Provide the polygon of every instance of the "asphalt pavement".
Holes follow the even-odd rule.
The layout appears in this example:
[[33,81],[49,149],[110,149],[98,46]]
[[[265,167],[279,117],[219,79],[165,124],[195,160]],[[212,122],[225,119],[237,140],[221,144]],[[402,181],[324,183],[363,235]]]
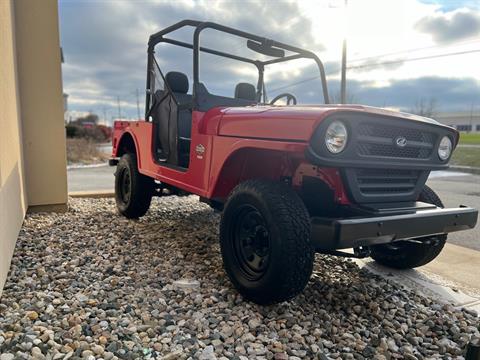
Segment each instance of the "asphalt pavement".
[[113,191],[114,187],[114,175],[115,167],[111,167],[106,164],[102,166],[92,167],[69,168],[67,172],[68,182],[68,188],[69,192],[86,191],[110,190]]
[[[466,205],[480,209],[480,175],[468,174],[450,171],[441,171],[437,172],[432,172],[427,184],[437,192],[447,207],[456,207],[460,205]],[[114,185],[114,167],[106,166],[90,167],[68,169],[68,183],[69,191],[113,191]],[[480,251],[480,225],[472,230],[459,232],[450,234],[449,239],[450,243]]]
[[[461,173],[449,172],[441,172],[437,175],[434,171],[427,184],[435,190],[439,195],[446,207],[456,207],[460,205],[465,205],[480,209],[480,175],[467,174],[463,175]],[[477,225],[474,229],[450,234],[448,240],[450,243],[480,251],[480,225]]]

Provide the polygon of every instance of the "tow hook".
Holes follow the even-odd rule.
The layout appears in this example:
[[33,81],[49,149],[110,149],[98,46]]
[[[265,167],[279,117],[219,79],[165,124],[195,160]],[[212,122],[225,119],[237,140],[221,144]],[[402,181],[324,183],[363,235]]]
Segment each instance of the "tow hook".
[[427,246],[434,246],[438,245],[439,241],[440,240],[436,237],[427,237],[429,238],[419,239],[407,239],[402,241],[426,245]]

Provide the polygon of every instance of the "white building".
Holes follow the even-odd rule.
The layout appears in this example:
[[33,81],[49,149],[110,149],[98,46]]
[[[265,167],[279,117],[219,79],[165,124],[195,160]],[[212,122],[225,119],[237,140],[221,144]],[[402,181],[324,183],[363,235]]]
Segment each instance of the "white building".
[[480,132],[480,114],[477,110],[472,112],[468,111],[466,112],[452,112],[438,113],[433,116],[434,119],[446,125],[451,126],[455,128],[459,131],[466,132]]

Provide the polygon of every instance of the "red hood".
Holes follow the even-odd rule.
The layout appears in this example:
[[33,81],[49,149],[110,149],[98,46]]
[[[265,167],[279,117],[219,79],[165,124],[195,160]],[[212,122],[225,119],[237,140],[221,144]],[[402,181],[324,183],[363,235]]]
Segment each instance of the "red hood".
[[330,105],[294,106],[266,106],[236,107],[226,108],[221,111],[223,114],[218,129],[218,135],[240,137],[302,141],[308,141],[317,125],[321,121],[328,115],[334,112],[344,111],[366,113],[395,117],[404,119],[408,121],[418,121],[439,124],[435,120],[415,115],[378,108],[358,105]]

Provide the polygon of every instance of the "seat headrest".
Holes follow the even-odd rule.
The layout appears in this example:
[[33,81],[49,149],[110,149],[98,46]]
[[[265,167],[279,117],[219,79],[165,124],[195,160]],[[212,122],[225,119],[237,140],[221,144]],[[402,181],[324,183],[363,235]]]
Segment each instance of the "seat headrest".
[[238,83],[235,88],[235,98],[236,98],[255,101],[256,99],[256,90],[255,86],[249,83]]
[[189,88],[189,84],[188,79],[186,75],[180,72],[171,71],[173,72],[167,72],[165,79],[168,84],[168,85],[173,92],[181,93],[185,94],[187,93]]

